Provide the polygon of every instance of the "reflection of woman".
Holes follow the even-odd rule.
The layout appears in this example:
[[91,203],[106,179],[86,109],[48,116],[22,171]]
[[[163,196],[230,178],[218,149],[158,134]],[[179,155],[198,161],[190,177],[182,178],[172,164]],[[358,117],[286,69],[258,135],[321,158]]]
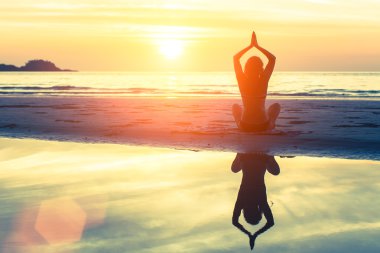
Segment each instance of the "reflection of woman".
[[[278,175],[280,172],[279,166],[273,156],[269,156],[264,154],[244,154],[238,153],[232,164],[231,169],[235,174],[241,170],[242,170],[243,174],[242,180],[238,195],[233,212],[232,223],[244,233],[249,236],[251,249],[253,249],[255,240],[259,234],[264,232],[274,225],[274,221],[272,213],[267,201],[266,188],[264,178],[266,171],[274,175]],[[252,234],[239,223],[239,217],[242,211],[243,215],[247,223],[254,225],[258,224],[264,215],[267,222],[263,227]]]
[[[241,130],[251,132],[270,130],[275,127],[275,122],[280,112],[280,105],[277,103],[271,105],[266,112],[265,107],[265,102],[267,94],[268,83],[274,69],[276,57],[270,53],[270,52],[258,45],[255,33],[253,31],[251,44],[239,52],[234,57],[234,67],[237,80],[243,103],[243,109],[238,105],[234,103],[232,110],[236,123]],[[263,62],[259,57],[255,56],[248,59],[243,70],[239,59],[249,50],[255,47],[268,58],[268,63],[263,69]]]

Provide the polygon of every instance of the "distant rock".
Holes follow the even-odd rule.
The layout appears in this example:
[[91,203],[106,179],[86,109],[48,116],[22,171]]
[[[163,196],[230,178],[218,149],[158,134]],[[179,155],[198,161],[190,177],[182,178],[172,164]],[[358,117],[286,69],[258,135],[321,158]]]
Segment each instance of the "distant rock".
[[13,66],[15,65],[0,64],[0,71],[67,71],[71,72],[75,70],[63,69],[58,68],[55,64],[49,61],[41,60],[30,60],[23,66],[19,67]]
[[20,71],[19,68],[13,65],[1,64],[0,65],[0,71]]
[[55,64],[49,61],[39,60],[30,60],[32,61],[28,61],[24,66],[20,67],[20,70],[23,71],[60,71],[62,70],[55,66]]

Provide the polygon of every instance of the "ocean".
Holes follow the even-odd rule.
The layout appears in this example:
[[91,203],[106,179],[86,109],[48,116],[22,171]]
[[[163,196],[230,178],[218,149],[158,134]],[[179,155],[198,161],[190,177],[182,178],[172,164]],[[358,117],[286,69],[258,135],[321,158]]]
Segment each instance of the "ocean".
[[[113,97],[136,96],[149,97],[153,96],[162,97],[192,97],[196,96],[217,97],[239,97],[239,92],[234,72],[1,72],[0,77],[0,96],[109,96]],[[269,97],[310,97],[333,98],[380,99],[380,72],[278,72],[274,73],[270,81],[268,92]]]

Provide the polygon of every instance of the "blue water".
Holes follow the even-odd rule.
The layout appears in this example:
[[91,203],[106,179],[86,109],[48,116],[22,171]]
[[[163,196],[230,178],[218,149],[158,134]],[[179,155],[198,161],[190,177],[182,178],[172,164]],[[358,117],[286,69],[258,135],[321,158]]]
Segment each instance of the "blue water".
[[[233,72],[151,72],[147,73],[143,72],[56,72],[52,73],[40,72],[1,72],[0,77],[0,95],[5,96],[13,95],[36,96],[165,96],[206,96],[219,97],[223,96],[232,97],[239,96],[239,92]],[[292,97],[296,96],[309,97],[358,98],[380,98],[380,72],[275,72],[270,81],[268,92],[269,96]]]

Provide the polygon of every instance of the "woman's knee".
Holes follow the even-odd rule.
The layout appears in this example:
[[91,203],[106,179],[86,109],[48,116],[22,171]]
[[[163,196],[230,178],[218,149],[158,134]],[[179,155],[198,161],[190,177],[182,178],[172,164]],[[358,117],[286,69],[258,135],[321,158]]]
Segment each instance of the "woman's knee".
[[240,105],[236,104],[233,104],[232,107],[232,111],[235,112],[241,111],[241,109]]
[[271,109],[275,111],[280,111],[281,109],[281,107],[279,103],[275,103],[271,105],[270,108]]
[[233,104],[232,107],[232,112],[234,116],[234,117],[238,117],[240,118],[242,113],[242,109],[240,105],[236,104]]
[[275,103],[271,105],[268,109],[268,116],[271,117],[277,117],[280,112],[281,108],[281,107],[279,103]]

